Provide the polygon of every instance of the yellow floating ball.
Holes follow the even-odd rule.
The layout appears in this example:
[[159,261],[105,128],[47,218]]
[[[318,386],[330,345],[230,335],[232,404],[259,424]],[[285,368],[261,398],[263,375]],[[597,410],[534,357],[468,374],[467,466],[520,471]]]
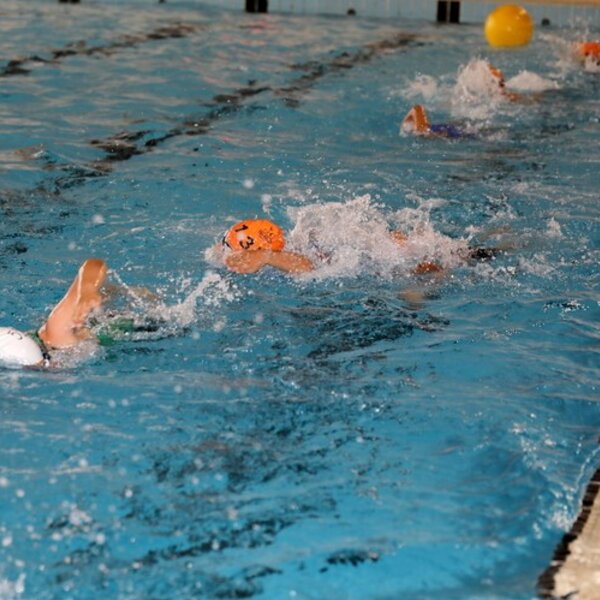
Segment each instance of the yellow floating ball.
[[497,8],[489,14],[486,20],[484,29],[486,39],[491,46],[498,47],[509,47],[520,46],[528,44],[532,37],[533,33],[533,22],[531,17],[525,9],[517,5],[504,5]]

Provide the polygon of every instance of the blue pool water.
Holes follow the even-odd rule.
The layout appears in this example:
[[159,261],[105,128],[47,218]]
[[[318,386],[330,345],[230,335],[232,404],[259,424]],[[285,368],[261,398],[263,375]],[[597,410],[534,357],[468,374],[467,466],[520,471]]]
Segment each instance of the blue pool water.
[[[437,28],[424,23],[226,13],[182,1],[153,6],[86,3],[80,6],[6,0],[1,8],[0,199],[0,323],[28,330],[38,327],[88,256],[103,256],[113,270],[111,281],[132,288],[109,310],[134,316],[139,329],[109,345],[56,357],[59,368],[44,371],[0,369],[0,600],[221,598],[374,599],[418,598],[523,600],[536,597],[536,581],[577,512],[585,486],[599,463],[598,343],[598,74],[573,62],[567,48],[584,30],[545,30],[528,48],[503,54],[485,48],[479,27]],[[312,275],[294,279],[267,270],[253,277],[228,273],[210,249],[237,219],[268,215],[288,230],[291,248],[308,253],[324,247],[331,258]],[[474,135],[459,141],[417,139],[398,135],[399,122],[414,102],[424,102],[435,122],[459,123]],[[509,85],[536,100],[513,104],[485,94],[477,78],[484,57],[505,71]],[[463,264],[455,251],[469,243],[509,248],[490,263]],[[420,252],[450,267],[437,283],[410,274]],[[388,245],[387,228],[418,232],[419,241],[407,257]],[[134,285],[154,290],[155,300],[140,296]]]

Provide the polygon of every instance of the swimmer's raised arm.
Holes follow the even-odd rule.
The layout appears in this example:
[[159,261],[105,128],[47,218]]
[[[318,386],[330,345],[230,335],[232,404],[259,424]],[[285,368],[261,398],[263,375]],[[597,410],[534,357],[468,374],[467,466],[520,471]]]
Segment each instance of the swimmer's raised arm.
[[401,125],[401,132],[406,134],[423,135],[427,136],[431,134],[430,123],[425,108],[421,105],[414,105],[405,116]]
[[49,348],[63,348],[75,345],[80,341],[89,337],[89,332],[85,327],[85,321],[92,311],[100,307],[102,303],[100,289],[107,275],[107,265],[102,259],[90,258],[85,261],[80,268],[77,275],[63,299],[55,306],[45,324],[39,329],[38,334],[40,338]]
[[394,242],[399,245],[403,245],[408,241],[408,237],[405,233],[401,231],[396,230],[390,232],[390,235]]

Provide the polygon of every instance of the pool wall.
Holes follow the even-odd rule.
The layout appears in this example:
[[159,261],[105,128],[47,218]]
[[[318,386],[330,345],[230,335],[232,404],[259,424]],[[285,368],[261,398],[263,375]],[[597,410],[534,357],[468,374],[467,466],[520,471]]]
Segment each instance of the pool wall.
[[[259,10],[259,6],[267,5],[269,12],[286,12],[300,14],[321,14],[346,15],[351,8],[358,16],[381,18],[394,17],[432,21],[437,19],[439,4],[447,5],[460,5],[460,23],[482,23],[491,10],[503,2],[484,2],[474,1],[452,2],[439,2],[435,0],[265,0],[203,0],[203,3],[230,9],[245,9],[247,3]],[[600,26],[600,3],[592,0],[585,2],[525,2],[521,3],[530,13],[538,25],[544,19],[549,19],[552,24],[564,26],[585,22],[588,26],[596,28]]]

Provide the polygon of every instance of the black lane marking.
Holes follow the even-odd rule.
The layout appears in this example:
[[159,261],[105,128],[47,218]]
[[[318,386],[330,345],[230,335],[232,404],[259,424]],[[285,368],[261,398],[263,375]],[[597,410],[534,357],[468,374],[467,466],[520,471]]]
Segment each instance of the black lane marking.
[[328,75],[339,73],[368,62],[386,52],[420,44],[415,34],[399,33],[393,37],[369,44],[353,52],[342,52],[326,62],[311,61],[307,63],[290,65],[291,70],[305,72],[282,87],[257,86],[255,81],[250,81],[247,86],[239,88],[228,94],[220,94],[213,97],[211,102],[204,105],[212,109],[208,113],[198,119],[189,119],[160,137],[153,138],[140,145],[136,143],[141,137],[151,132],[121,132],[102,140],[95,139],[89,142],[94,146],[104,150],[108,154],[99,163],[127,160],[133,156],[146,153],[164,141],[183,135],[199,135],[206,134],[214,123],[241,110],[248,99],[269,91],[276,97],[281,98],[286,105],[293,108],[299,106],[302,96],[309,92],[317,81]]
[[569,531],[565,533],[555,550],[550,565],[538,578],[538,590],[540,598],[551,599],[556,597],[554,593],[555,585],[555,577],[564,565],[570,553],[570,546],[579,536],[583,530],[591,514],[593,505],[600,491],[600,466],[592,477],[586,489],[582,502],[581,509],[577,518]]
[[294,107],[299,104],[298,96],[307,93],[313,86],[314,82],[329,74],[338,73],[369,62],[373,59],[389,51],[395,51],[404,47],[422,45],[415,34],[399,33],[394,36],[364,46],[353,52],[342,52],[332,58],[329,62],[323,63],[316,61],[292,65],[291,69],[305,71],[305,74],[292,81],[291,85],[280,88],[274,91],[275,95],[282,97],[286,105]]
[[204,30],[208,27],[181,23],[174,23],[156,28],[149,33],[133,34],[126,34],[109,44],[88,47],[84,41],[73,42],[61,48],[50,51],[50,56],[46,58],[37,54],[26,57],[13,58],[0,71],[0,77],[23,75],[29,74],[32,70],[26,66],[36,63],[57,65],[62,59],[72,56],[92,56],[96,55],[109,56],[113,54],[118,50],[131,48],[147,42],[185,37],[200,30]]
[[[49,189],[46,184],[39,184],[34,191],[59,195],[62,190],[84,184],[87,180],[104,176],[112,172],[115,164],[149,152],[162,143],[172,138],[183,136],[202,135],[208,133],[215,123],[226,117],[234,115],[244,108],[246,101],[266,92],[270,92],[292,108],[299,106],[301,97],[309,92],[317,81],[331,74],[336,74],[366,63],[386,52],[423,44],[415,34],[399,32],[392,37],[368,44],[352,52],[343,51],[326,62],[313,61],[289,65],[290,70],[304,73],[281,87],[273,87],[269,85],[259,85],[253,80],[229,94],[218,94],[205,104],[210,110],[201,117],[188,119],[160,136],[152,137],[151,130],[121,131],[107,138],[90,140],[91,145],[103,151],[106,155],[95,161],[85,164],[58,164],[47,160],[44,168],[49,171],[61,171],[65,174],[54,178]],[[164,28],[160,28],[159,33],[147,34],[168,37]],[[181,25],[188,32],[195,30],[193,26]],[[113,46],[117,47],[117,41]]]

